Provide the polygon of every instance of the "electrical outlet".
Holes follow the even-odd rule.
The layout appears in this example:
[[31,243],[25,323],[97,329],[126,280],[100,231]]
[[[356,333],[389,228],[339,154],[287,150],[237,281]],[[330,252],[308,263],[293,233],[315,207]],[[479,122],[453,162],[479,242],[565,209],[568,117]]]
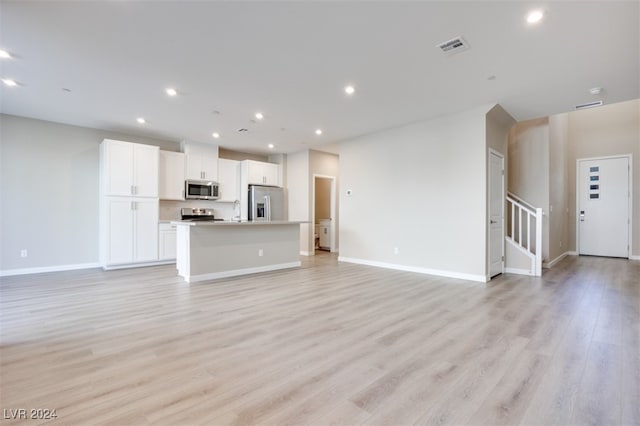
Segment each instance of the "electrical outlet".
[[28,252],[27,249],[24,249],[20,250],[20,255],[22,258],[26,258],[28,256]]
[[258,256],[261,257],[262,257],[264,253],[263,250],[264,249],[259,249],[258,252]]
[[399,249],[398,247],[394,247],[393,251],[395,255],[398,255],[399,253]]

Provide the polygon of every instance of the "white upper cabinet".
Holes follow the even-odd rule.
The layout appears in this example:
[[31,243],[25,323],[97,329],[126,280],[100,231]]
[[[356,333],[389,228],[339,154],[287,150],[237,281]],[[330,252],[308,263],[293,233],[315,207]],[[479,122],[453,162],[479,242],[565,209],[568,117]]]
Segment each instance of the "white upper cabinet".
[[209,145],[190,142],[182,142],[181,146],[183,151],[186,156],[186,179],[201,180],[218,181],[218,146],[214,145]]
[[279,164],[268,163],[250,160],[244,160],[242,166],[243,173],[245,173],[247,178],[247,184],[267,185],[274,186],[280,186],[279,177]]
[[166,151],[160,150],[159,173],[159,198],[166,200],[184,200],[185,170],[185,153]]
[[240,199],[240,180],[239,176],[240,172],[240,164],[237,160],[219,159],[218,163],[219,189],[220,198],[216,201],[229,202],[233,202]]
[[159,157],[159,147],[114,140],[104,140],[101,145],[102,155],[102,175],[105,195],[119,196],[158,197]]

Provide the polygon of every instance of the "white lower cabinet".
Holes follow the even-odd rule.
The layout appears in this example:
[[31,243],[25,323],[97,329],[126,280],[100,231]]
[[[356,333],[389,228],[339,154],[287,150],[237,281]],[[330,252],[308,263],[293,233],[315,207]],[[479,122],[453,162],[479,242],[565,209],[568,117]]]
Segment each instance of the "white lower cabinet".
[[176,225],[172,225],[169,223],[159,223],[159,244],[158,248],[159,256],[159,260],[176,260],[176,251],[177,247],[176,236]]
[[158,260],[158,199],[127,197],[105,197],[104,201],[105,205],[103,231],[103,248],[102,263],[104,267],[134,263],[152,262]]

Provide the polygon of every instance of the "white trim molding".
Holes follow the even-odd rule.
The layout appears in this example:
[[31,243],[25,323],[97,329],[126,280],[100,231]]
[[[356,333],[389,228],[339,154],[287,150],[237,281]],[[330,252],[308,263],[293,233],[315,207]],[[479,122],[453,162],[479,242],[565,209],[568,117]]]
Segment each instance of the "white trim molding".
[[85,269],[98,268],[101,266],[97,261],[96,263],[71,264],[69,265],[59,265],[42,267],[24,268],[18,269],[0,270],[0,276],[10,276],[43,273]]
[[628,258],[631,260],[636,260],[636,261],[640,260],[640,255],[632,255]]
[[529,270],[516,268],[505,268],[505,273],[521,275],[534,276],[536,274]]
[[212,280],[250,274],[273,271],[277,270],[294,268],[302,266],[300,261],[256,267],[225,271],[198,275],[186,276],[184,281],[190,283],[208,280]]
[[472,281],[485,283],[488,282],[488,278],[484,275],[479,275],[446,271],[420,267],[409,266],[383,262],[339,256],[337,261],[377,267],[418,273],[422,274],[440,276],[450,278]]
[[556,258],[549,262],[545,262],[543,263],[543,267],[547,268],[551,268],[553,267],[559,262],[567,256],[573,255],[574,257],[578,253],[574,252],[567,251],[560,255]]
[[302,251],[301,249],[300,254],[300,255],[305,256],[310,256],[316,254],[309,251]]

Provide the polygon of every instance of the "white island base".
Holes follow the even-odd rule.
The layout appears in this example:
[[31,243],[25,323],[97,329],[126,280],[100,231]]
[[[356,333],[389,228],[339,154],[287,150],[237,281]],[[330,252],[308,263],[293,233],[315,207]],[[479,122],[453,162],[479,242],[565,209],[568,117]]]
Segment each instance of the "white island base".
[[261,272],[297,267],[301,266],[300,255],[300,222],[279,221],[261,222],[199,222],[177,221],[172,223],[177,225],[177,272],[189,283]]

